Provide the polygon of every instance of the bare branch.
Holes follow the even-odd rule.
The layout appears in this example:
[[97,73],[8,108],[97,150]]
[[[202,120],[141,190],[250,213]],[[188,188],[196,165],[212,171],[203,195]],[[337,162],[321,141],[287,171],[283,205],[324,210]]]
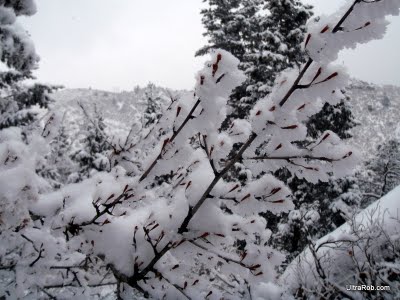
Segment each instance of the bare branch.
[[318,157],[307,155],[303,155],[305,156],[274,156],[276,157],[270,156],[260,156],[256,157],[244,158],[246,160],[285,160],[287,161],[293,159],[301,159],[314,160],[330,162],[340,161],[342,159],[337,159],[325,157]]

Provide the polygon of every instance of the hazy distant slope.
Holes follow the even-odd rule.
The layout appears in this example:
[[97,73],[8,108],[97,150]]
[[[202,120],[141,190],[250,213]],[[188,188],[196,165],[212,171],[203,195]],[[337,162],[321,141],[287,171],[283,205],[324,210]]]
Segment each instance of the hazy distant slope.
[[[400,115],[400,87],[392,86],[381,86],[357,80],[352,80],[350,85],[347,90],[356,120],[360,125],[352,129],[353,139],[350,141],[359,148],[366,158],[374,154],[378,145],[391,138],[400,137],[400,127],[399,123]],[[98,105],[99,110],[103,112],[109,133],[117,135],[122,135],[128,131],[135,117],[140,118],[146,107],[148,87],[136,88],[133,91],[117,93],[90,89],[67,89],[61,90],[54,94],[56,101],[56,107],[64,111],[68,111],[69,116],[67,119],[71,120],[69,126],[73,134],[77,132],[83,119],[83,115],[80,108],[77,106],[78,101],[89,107],[94,104]],[[164,100],[162,101],[168,102],[171,96],[181,93],[176,91],[171,91],[165,88],[155,87],[154,92]]]
[[350,97],[353,108],[353,113],[357,121],[360,125],[355,127],[352,131],[354,137],[352,142],[361,150],[366,158],[371,155],[376,151],[377,146],[392,138],[399,138],[400,128],[399,122],[400,118],[400,87],[394,86],[381,86],[356,80],[352,80],[351,84],[348,88],[347,93]]
[[163,88],[148,85],[142,88],[138,87],[131,91],[118,93],[91,89],[66,89],[60,90],[53,94],[54,99],[56,100],[55,109],[59,111],[66,112],[68,115],[66,124],[72,136],[78,136],[80,127],[84,120],[84,116],[81,109],[77,103],[81,103],[91,111],[95,104],[100,112],[102,112],[107,126],[106,131],[111,135],[122,137],[127,134],[134,120],[142,117],[147,105],[147,98],[151,92],[153,96],[158,97],[165,103],[169,102],[171,96],[176,96],[177,92]]
[[[118,93],[98,90],[86,89],[64,89],[59,91],[54,94],[54,97],[57,101],[57,105],[61,108],[77,107],[77,103],[80,102],[86,105],[91,105],[96,104],[101,112],[102,111],[105,117],[115,119],[129,124],[132,114],[141,113],[145,110],[147,101],[147,87],[142,88],[136,88],[132,91]],[[154,92],[165,98],[166,101],[169,97],[170,91],[164,88],[156,87]]]

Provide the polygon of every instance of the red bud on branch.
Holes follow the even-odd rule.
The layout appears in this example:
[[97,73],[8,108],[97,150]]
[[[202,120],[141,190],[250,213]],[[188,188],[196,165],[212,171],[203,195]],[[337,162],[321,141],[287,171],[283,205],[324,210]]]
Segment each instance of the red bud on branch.
[[240,202],[242,202],[251,197],[251,194],[250,193],[248,194],[241,199]]
[[271,203],[277,204],[282,203],[284,203],[285,200],[281,199],[280,200],[272,201]]
[[310,32],[307,36],[305,44],[305,46],[306,48],[311,38],[311,34]]
[[329,28],[329,25],[326,25],[321,31],[320,33],[322,33],[320,34],[324,33],[329,30],[330,26]]
[[297,109],[298,111],[303,109],[306,105],[307,104],[304,104]]
[[193,181],[189,181],[185,189],[185,191],[191,186],[192,182]]
[[279,187],[272,189],[271,194],[272,195],[273,195],[279,192],[279,190],[280,192],[282,188],[280,187]]
[[181,106],[178,106],[177,109],[176,117],[178,117],[179,113],[180,115],[181,110]]
[[232,189],[227,192],[229,193],[237,189],[238,187],[239,189],[239,184],[236,184]]
[[318,84],[328,81],[333,78],[337,76],[338,76],[338,72],[335,72],[333,73],[325,79],[317,83]]
[[172,270],[174,270],[178,268],[179,266],[179,264],[174,265],[171,269]]
[[349,151],[351,152],[349,152],[344,156],[341,158],[344,159],[350,157],[353,153],[354,152]]

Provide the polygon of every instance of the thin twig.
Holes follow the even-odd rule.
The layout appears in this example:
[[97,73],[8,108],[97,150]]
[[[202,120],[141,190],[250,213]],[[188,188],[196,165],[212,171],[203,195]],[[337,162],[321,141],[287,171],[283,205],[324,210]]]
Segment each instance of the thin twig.
[[[179,134],[186,125],[189,120],[193,118],[193,114],[194,112],[197,108],[201,101],[198,99],[192,108],[188,115],[178,129],[174,132],[172,136],[168,141],[169,144],[171,144]],[[143,181],[148,176],[151,171],[162,157],[163,152],[163,148],[160,152],[160,153],[148,168],[139,179],[139,182]]]

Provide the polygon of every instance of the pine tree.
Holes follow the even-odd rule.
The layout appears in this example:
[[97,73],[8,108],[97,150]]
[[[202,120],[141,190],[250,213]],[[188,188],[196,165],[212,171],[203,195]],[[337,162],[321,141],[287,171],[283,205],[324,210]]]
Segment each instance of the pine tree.
[[245,83],[246,87],[246,95],[238,101],[230,101],[234,109],[233,117],[244,118],[253,105],[257,100],[269,94],[274,83],[276,76],[282,71],[290,67],[294,67],[299,65],[305,61],[305,54],[301,47],[301,43],[303,39],[305,31],[305,25],[307,21],[312,15],[311,6],[305,5],[297,0],[264,0],[263,8],[254,17],[256,26],[251,37],[251,41],[252,49],[245,55],[246,67],[245,71],[248,76],[248,81]]
[[30,124],[36,119],[37,111],[34,107],[47,108],[52,101],[49,95],[55,88],[40,84],[35,84],[32,86],[24,86],[21,82],[27,79],[34,79],[32,72],[37,66],[39,59],[34,46],[27,32],[21,29],[16,22],[17,17],[22,16],[31,16],[37,11],[33,0],[22,0],[20,1],[0,1],[0,61],[6,66],[0,73],[0,129],[7,128],[13,126],[25,126]]
[[[209,4],[208,8],[201,11],[203,24],[206,30],[204,36],[208,37],[208,44],[196,52],[196,56],[204,55],[211,49],[221,48],[230,52],[240,60],[239,69],[243,70],[247,76],[246,81],[234,90],[228,101],[230,113],[221,128],[227,129],[234,119],[246,117],[256,101],[268,95],[276,77],[282,70],[304,62],[305,53],[301,48],[301,43],[304,35],[306,22],[312,14],[311,7],[296,0],[283,1],[257,0],[230,1],[222,0],[203,0]],[[228,179],[237,178],[243,183],[247,180],[247,173],[239,163],[229,172]]]
[[11,93],[4,97],[0,103],[0,129],[7,128],[13,126],[20,127],[29,125],[37,119],[38,112],[37,108],[47,109],[54,101],[50,95],[50,94],[59,87],[53,86],[49,86],[37,83],[32,86],[22,86],[19,82],[15,82],[8,88],[7,94]]
[[311,117],[308,121],[307,124],[308,135],[312,138],[319,136],[328,130],[333,131],[342,139],[347,139],[352,137],[350,131],[354,127],[359,125],[355,120],[351,110],[351,98],[346,95],[346,91],[341,91],[345,96],[345,98],[337,104],[333,105],[326,103],[320,112]]
[[28,33],[21,29],[16,22],[17,17],[22,16],[30,16],[36,13],[36,8],[34,2],[31,0],[7,1],[2,0],[0,3],[0,40],[1,54],[0,58],[7,68],[8,69],[0,73],[1,82],[0,87],[4,88],[11,85],[15,82],[25,79],[29,79],[32,78],[32,72],[37,66],[39,59]]
[[385,94],[383,97],[382,101],[381,99],[383,107],[386,108],[390,107],[391,103],[391,101],[389,97]]
[[81,103],[80,105],[85,117],[85,123],[83,127],[82,134],[83,136],[81,140],[82,148],[76,151],[71,156],[72,160],[78,163],[79,167],[78,171],[71,175],[70,181],[77,182],[90,177],[95,172],[106,171],[110,169],[109,152],[112,148],[108,140],[108,137],[105,131],[106,126],[104,122],[104,118],[98,110],[96,104],[94,107],[93,116]]
[[337,180],[332,179],[328,182],[322,182],[312,185],[300,179],[294,177],[287,180],[289,185],[293,190],[293,194],[295,209],[288,214],[281,215],[281,218],[276,218],[271,220],[269,215],[265,215],[274,232],[270,243],[287,254],[287,261],[290,261],[306,248],[309,243],[318,239],[332,231],[343,224],[352,217],[353,214],[358,211],[361,200],[360,188],[357,179],[353,177],[348,177]]
[[[262,9],[263,0],[246,0],[242,1],[208,0],[209,8],[201,10],[203,16],[202,21],[206,31],[203,35],[209,38],[208,45],[206,45],[196,52],[196,56],[204,55],[212,49],[223,49],[231,53],[240,60],[239,69],[249,72],[249,70],[255,69],[254,63],[252,54],[257,53],[261,43],[260,26],[260,16],[259,14]],[[241,103],[246,100],[248,93],[247,88],[249,80],[236,88],[232,94],[228,103],[230,107],[231,114],[223,125],[226,129],[230,121],[240,115],[243,118],[250,111],[251,105],[245,104],[246,110],[240,110]]]
[[146,104],[146,108],[144,114],[144,126],[147,127],[151,126],[153,124],[160,118],[161,114],[161,96],[158,92],[156,87],[153,83],[149,83],[146,87],[144,92],[145,94]]
[[66,112],[54,138],[50,141],[50,151],[43,159],[41,163],[37,168],[37,173],[46,180],[50,184],[53,189],[58,189],[64,185],[69,182],[69,178],[76,168],[75,164],[70,157],[72,148],[72,141],[65,124],[65,120]]
[[235,90],[230,98],[231,114],[224,126],[231,120],[237,118],[245,118],[256,101],[269,93],[277,75],[286,68],[295,66],[303,62],[305,55],[300,46],[305,30],[305,23],[312,14],[310,6],[303,5],[300,1],[295,0],[283,1],[255,0],[239,1],[209,0],[209,8],[201,11],[203,17],[202,21],[207,31],[204,35],[209,37],[208,44],[199,50],[195,55],[203,55],[211,49],[221,48],[234,54],[241,62],[239,68],[244,71],[248,77],[247,81]]
[[[265,215],[270,224],[275,232],[271,241],[272,244],[288,253],[287,261],[295,257],[313,240],[320,238],[346,222],[360,207],[362,198],[360,184],[358,178],[351,176],[339,179],[332,178],[327,182],[319,182],[316,184],[312,184],[302,179],[288,175],[286,170],[278,172],[277,176],[288,183],[293,192],[295,210],[278,218],[271,219],[269,215]],[[310,140],[314,139],[327,131],[333,131],[342,139],[347,139],[351,137],[350,129],[357,125],[352,114],[348,96],[336,105],[325,104],[322,110],[317,114],[311,117],[307,123],[308,136]]]
[[203,15],[202,22],[206,29],[206,31],[203,35],[209,38],[208,40],[208,44],[196,52],[196,56],[206,55],[210,49],[223,49],[229,51],[241,61],[242,61],[246,50],[244,44],[245,37],[243,33],[248,31],[243,29],[245,22],[250,16],[243,16],[238,12],[241,2],[240,0],[234,0],[230,1],[222,0],[205,0],[202,2],[208,2],[209,8],[204,9],[200,12]]

